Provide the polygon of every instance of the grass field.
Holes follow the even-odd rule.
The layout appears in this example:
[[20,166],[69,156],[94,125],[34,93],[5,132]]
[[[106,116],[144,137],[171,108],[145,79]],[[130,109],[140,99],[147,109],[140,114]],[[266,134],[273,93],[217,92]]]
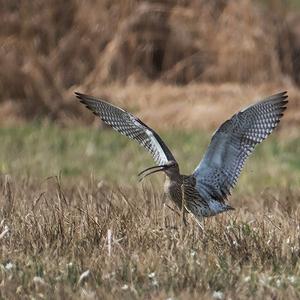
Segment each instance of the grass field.
[[[247,163],[230,203],[237,210],[205,221],[203,232],[190,216],[188,228],[183,227],[179,216],[162,205],[162,175],[155,175],[141,184],[137,182],[136,173],[153,164],[150,156],[136,144],[109,130],[101,131],[89,128],[64,128],[36,123],[20,127],[0,128],[1,205],[0,236],[1,254],[0,259],[0,298],[41,299],[200,299],[279,299],[300,297],[300,240],[299,236],[300,166],[300,138],[274,135],[258,147]],[[209,133],[172,131],[161,133],[179,161],[183,173],[191,173],[200,159],[210,138]]]

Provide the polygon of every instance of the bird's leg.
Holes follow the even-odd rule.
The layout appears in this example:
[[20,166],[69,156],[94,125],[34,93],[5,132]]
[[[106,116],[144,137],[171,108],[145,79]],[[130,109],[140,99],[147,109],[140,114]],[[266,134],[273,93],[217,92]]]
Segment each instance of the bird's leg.
[[181,215],[177,212],[179,211],[177,211],[167,204],[164,205],[167,207],[172,211],[179,216]]
[[166,225],[166,219],[165,214],[166,216],[165,209],[166,207],[170,209],[173,212],[179,216],[180,216],[180,213],[173,208],[169,205],[167,203],[168,198],[166,192],[165,194],[164,192],[162,201],[163,203],[163,215],[162,228],[166,229],[167,228],[172,228],[172,225],[171,227]]
[[162,201],[163,203],[163,210],[162,223],[162,227],[165,228],[166,228],[166,220],[165,215],[166,201],[167,199],[165,198],[167,198],[165,193],[164,192]]
[[181,191],[182,197],[181,202],[182,200],[181,207],[181,215],[182,225],[183,223],[186,227],[188,224],[188,222],[186,220],[186,213],[185,196],[184,189],[184,185],[182,182],[181,187]]
[[[166,226],[165,210],[166,206],[168,208],[174,213],[178,216],[181,217],[182,215],[182,210],[180,210],[180,212],[172,207],[168,204],[167,203],[168,198],[166,194],[164,194],[163,201],[163,225],[164,227],[162,228],[168,228],[168,226]],[[184,225],[188,225],[188,224],[185,218],[186,211],[184,211],[184,215],[183,220]]]

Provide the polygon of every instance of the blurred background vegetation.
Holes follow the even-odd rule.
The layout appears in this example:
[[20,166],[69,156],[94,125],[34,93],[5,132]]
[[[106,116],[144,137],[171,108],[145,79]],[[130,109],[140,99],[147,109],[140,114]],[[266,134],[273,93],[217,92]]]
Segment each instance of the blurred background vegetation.
[[0,21],[1,25],[0,38],[0,123],[12,123],[38,119],[54,120],[62,124],[78,122],[91,123],[94,118],[78,105],[72,93],[76,90],[101,96],[135,111],[147,121],[156,122],[157,127],[168,127],[176,125],[180,128],[213,128],[243,104],[273,92],[288,88],[291,98],[291,104],[295,109],[288,112],[287,123],[298,124],[300,119],[299,106],[300,66],[300,2],[296,0],[243,0],[239,1],[227,0],[158,0],[146,1],[134,0],[38,1],[1,0]]

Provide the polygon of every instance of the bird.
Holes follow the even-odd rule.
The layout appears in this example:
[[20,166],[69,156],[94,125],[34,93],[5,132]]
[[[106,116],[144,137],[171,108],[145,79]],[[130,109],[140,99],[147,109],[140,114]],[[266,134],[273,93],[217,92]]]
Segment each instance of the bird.
[[[153,155],[156,166],[150,167],[137,174],[141,180],[150,175],[159,172],[164,172],[166,176],[164,187],[164,195],[171,200],[179,210],[193,215],[199,223],[205,218],[235,209],[228,203],[228,199],[237,182],[246,160],[258,144],[268,137],[273,130],[279,123],[287,107],[288,99],[287,90],[270,96],[247,107],[234,114],[231,118],[225,121],[213,134],[209,145],[200,162],[191,175],[184,175],[180,173],[179,165],[169,149],[158,134],[141,120],[129,112],[103,100],[77,92],[74,93],[79,100],[105,123],[123,135],[136,141]],[[184,222],[186,223],[184,214]]]

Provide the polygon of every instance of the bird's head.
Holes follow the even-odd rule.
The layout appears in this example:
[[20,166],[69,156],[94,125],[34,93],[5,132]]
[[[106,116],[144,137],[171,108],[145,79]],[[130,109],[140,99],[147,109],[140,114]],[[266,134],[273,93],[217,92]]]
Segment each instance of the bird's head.
[[[164,172],[168,175],[170,176],[170,175],[179,173],[179,168],[177,162],[172,160],[173,161],[169,161],[165,164],[151,167],[144,170],[138,174],[139,178],[139,181],[141,181],[146,177],[151,174],[152,174],[163,171]],[[147,173],[146,173],[147,171],[151,171]]]

